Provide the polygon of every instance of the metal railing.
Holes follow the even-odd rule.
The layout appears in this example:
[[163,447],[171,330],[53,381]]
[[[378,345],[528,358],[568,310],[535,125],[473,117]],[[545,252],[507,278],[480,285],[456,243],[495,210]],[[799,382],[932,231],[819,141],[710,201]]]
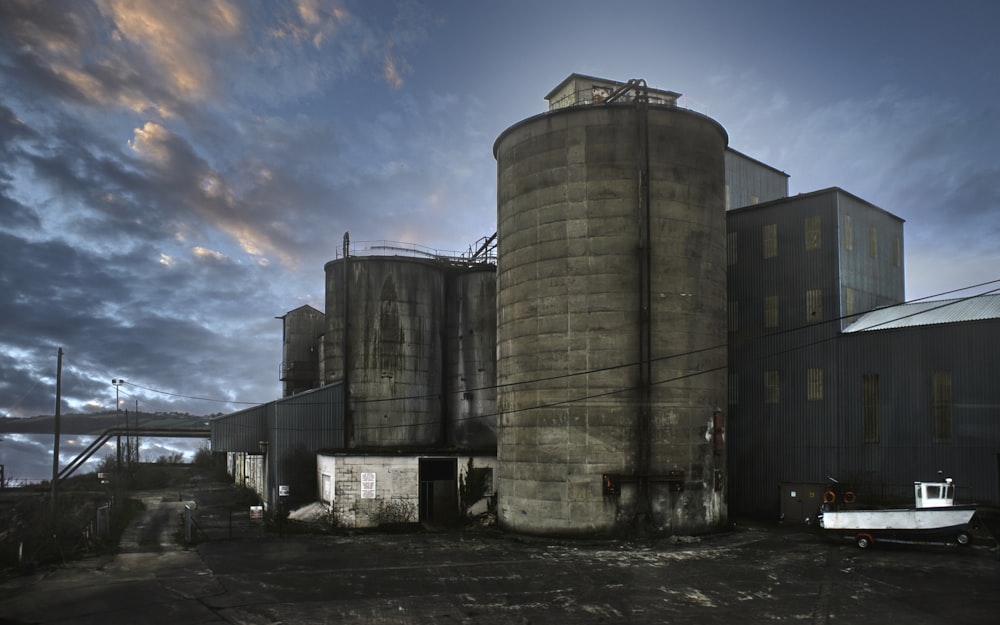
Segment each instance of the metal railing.
[[[441,250],[413,243],[399,242],[387,240],[374,240],[372,241],[350,241],[349,252],[351,256],[401,256],[430,259],[453,264],[462,264],[472,262],[496,263],[495,247],[489,254],[479,256],[474,259],[475,250],[470,246],[469,250],[465,252],[446,250]],[[338,247],[335,259],[343,258],[343,250]]]

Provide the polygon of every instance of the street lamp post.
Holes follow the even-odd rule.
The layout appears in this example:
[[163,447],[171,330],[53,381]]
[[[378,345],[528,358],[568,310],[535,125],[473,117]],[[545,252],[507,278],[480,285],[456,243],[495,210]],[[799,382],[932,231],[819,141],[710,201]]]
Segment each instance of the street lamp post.
[[120,474],[121,470],[122,459],[121,446],[121,420],[120,411],[119,386],[125,383],[124,379],[113,378],[111,382],[114,385],[116,392],[116,461],[117,470]]

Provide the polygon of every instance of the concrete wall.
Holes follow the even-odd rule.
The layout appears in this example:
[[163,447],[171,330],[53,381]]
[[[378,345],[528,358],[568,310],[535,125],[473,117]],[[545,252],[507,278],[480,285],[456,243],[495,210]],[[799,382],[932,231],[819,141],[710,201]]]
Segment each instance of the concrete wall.
[[446,308],[447,312],[445,343],[445,375],[446,441],[449,446],[466,449],[494,449],[496,444],[496,277],[495,266],[485,265],[476,270],[463,270],[451,274],[448,279]]
[[[327,382],[343,378],[345,345],[348,359],[349,424],[345,442],[348,447],[442,444],[444,438],[441,396],[443,368],[444,276],[439,263],[407,257],[352,257],[347,260],[349,269],[345,286],[344,258],[326,264],[326,296],[325,371]],[[344,332],[345,304],[349,313],[346,338]]]
[[[725,520],[725,499],[715,472],[725,473],[725,457],[712,455],[710,430],[713,408],[726,405],[724,149],[728,138],[720,126],[708,117],[675,108],[650,106],[648,116],[650,235],[652,267],[649,287],[640,285],[639,223],[640,115],[633,105],[569,107],[525,120],[504,132],[495,144],[498,167],[498,303],[499,519],[504,528],[530,533],[579,534],[609,531],[646,520],[657,530],[693,532],[715,528]],[[651,413],[645,426],[640,424],[640,296],[647,287],[651,303]],[[623,484],[621,496],[606,496],[602,490],[602,473],[638,475],[648,472],[650,477],[683,471],[683,488],[679,493],[667,482],[649,481],[646,495],[633,483]]]
[[287,313],[281,318],[283,323],[283,351],[280,378],[283,384],[284,397],[320,386],[319,369],[319,338],[325,330],[325,317],[323,313],[309,306],[302,306]]
[[[317,458],[317,472],[319,487],[318,499],[331,507],[341,526],[362,528],[376,526],[380,507],[392,506],[399,510],[411,511],[406,522],[418,522],[420,503],[419,469],[421,457],[415,456],[362,455],[356,456],[319,454]],[[476,456],[473,461],[475,467],[487,467],[493,469],[495,485],[497,461],[495,457]],[[470,510],[470,514],[475,515],[486,511],[487,502],[484,498]],[[460,476],[468,461],[469,456],[449,456],[457,461]],[[370,479],[363,482],[363,474],[374,475],[374,491],[363,487],[372,483]],[[324,490],[324,484],[329,484],[329,491]],[[441,458],[441,456],[429,456],[428,458]]]

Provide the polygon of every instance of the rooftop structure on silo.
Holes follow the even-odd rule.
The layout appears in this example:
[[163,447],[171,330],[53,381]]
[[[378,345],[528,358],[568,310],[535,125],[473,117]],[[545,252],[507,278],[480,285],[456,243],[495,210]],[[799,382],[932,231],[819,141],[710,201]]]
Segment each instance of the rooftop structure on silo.
[[[645,86],[644,81],[636,80],[625,82],[615,81],[581,74],[573,73],[564,80],[544,97],[549,102],[549,111],[575,106],[604,103],[611,98],[624,102],[634,101],[636,91],[625,89],[632,83],[640,83]],[[681,94],[676,92],[645,87],[649,104],[674,106]]]

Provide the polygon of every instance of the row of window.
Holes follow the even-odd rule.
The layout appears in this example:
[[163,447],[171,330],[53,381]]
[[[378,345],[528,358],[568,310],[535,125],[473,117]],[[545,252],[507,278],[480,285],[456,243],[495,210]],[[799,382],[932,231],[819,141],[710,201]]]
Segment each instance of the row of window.
[[[806,311],[805,322],[811,324],[823,321],[823,289],[812,289],[806,291]],[[764,328],[779,328],[779,296],[765,296],[764,301]],[[728,304],[728,310],[729,332],[735,332],[739,330],[739,303],[731,300]],[[848,289],[847,315],[853,314],[854,308],[854,290]]]
[[[931,412],[933,427],[933,441],[938,442],[950,442],[952,438],[953,397],[952,388],[952,373],[947,371],[934,371],[932,375],[932,393]],[[862,435],[864,443],[876,444],[880,442],[880,424],[881,414],[880,379],[877,373],[862,374],[861,383]],[[807,373],[807,401],[824,401],[824,370],[820,368],[808,368]],[[779,372],[772,370],[764,371],[764,404],[779,404],[781,393]],[[729,381],[730,404],[737,405],[738,378],[736,374],[730,374]]]
[[[821,220],[819,216],[813,216],[805,218],[805,251],[813,251],[821,249],[822,242],[821,229]],[[776,258],[778,254],[778,247],[777,224],[767,224],[762,227],[762,246],[764,259]],[[853,224],[851,216],[845,214],[843,228],[843,245],[845,250],[853,252],[854,246]],[[729,266],[736,265],[738,256],[737,232],[729,232],[727,236],[727,257]],[[868,234],[868,251],[871,258],[878,258],[878,234],[876,226],[870,226]],[[900,238],[896,237],[893,241],[893,264],[896,268],[902,265],[902,243]]]
[[[809,324],[824,321],[823,308],[823,289],[812,289],[806,291],[806,309],[805,322]],[[764,297],[764,327],[769,329],[778,328],[780,324],[780,297],[776,295]],[[844,287],[844,316],[850,317],[856,313],[856,293],[854,289],[849,287]],[[729,317],[729,332],[739,331],[738,302],[730,301],[728,305]]]

